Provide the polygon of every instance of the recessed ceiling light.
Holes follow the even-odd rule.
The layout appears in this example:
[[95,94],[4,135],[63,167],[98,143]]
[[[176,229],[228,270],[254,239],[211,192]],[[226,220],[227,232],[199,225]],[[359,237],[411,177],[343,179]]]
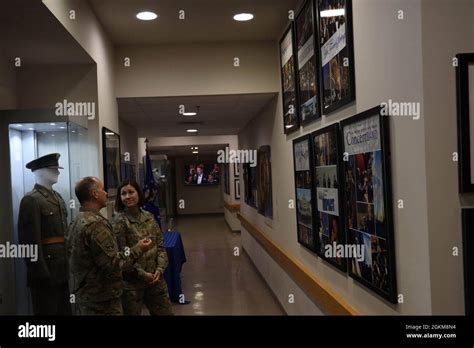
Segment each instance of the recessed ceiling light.
[[138,19],[146,21],[153,20],[157,18],[158,16],[156,13],[148,11],[142,11],[144,12],[139,12],[136,16]]
[[198,154],[200,152],[198,151],[193,151],[192,153],[194,154]]
[[233,16],[233,19],[237,21],[248,21],[253,19],[254,17],[254,15],[249,13],[241,13]]
[[34,128],[27,128],[30,130],[34,130]]
[[54,135],[56,134],[51,134],[52,137],[56,136]]
[[24,126],[20,124],[16,125],[19,127],[23,127]]
[[57,125],[54,123],[50,123],[51,126]]
[[62,129],[65,129],[67,127],[62,126],[58,128]]
[[188,129],[187,132],[190,133],[194,133],[199,131],[196,129]]
[[345,13],[344,9],[333,9],[329,10],[325,10],[320,12],[320,15],[322,18],[327,17],[331,17],[344,16]]
[[115,133],[111,132],[107,132],[104,134],[109,135],[115,135]]
[[288,125],[284,126],[288,129],[288,128],[292,128],[294,126],[292,125]]
[[194,116],[198,114],[195,112],[184,112],[183,115],[186,116]]
[[77,130],[72,130],[72,133],[75,133],[76,131]]

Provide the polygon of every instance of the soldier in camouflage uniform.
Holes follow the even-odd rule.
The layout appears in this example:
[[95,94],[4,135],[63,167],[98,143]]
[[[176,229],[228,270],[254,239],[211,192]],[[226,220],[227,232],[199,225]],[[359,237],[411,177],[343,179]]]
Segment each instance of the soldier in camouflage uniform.
[[119,244],[122,248],[133,245],[141,238],[150,238],[155,242],[152,248],[139,258],[134,267],[129,270],[124,271],[124,277],[125,285],[122,300],[124,315],[140,315],[144,303],[148,309],[151,315],[173,315],[167,287],[163,274],[168,264],[168,259],[163,240],[163,236],[159,227],[152,214],[141,208],[143,201],[143,195],[138,184],[133,181],[126,181],[119,186],[115,208],[116,212],[112,222]]
[[80,212],[69,228],[68,239],[68,247],[70,251],[70,268],[73,279],[74,287],[73,291],[81,315],[123,315],[121,300],[123,285],[122,271],[128,267],[133,267],[133,263],[145,252],[151,248],[153,244],[151,240],[136,240],[136,244],[126,250],[119,251],[115,235],[109,222],[98,211],[106,206],[107,196],[103,184],[99,179],[92,177],[86,177],[77,184],[75,189],[76,195],[81,205]]

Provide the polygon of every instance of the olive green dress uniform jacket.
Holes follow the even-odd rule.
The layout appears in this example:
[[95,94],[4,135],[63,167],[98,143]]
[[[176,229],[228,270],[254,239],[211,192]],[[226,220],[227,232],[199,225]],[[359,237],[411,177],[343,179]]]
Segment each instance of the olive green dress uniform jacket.
[[79,214],[70,226],[68,237],[68,248],[70,252],[70,268],[74,286],[73,292],[76,296],[76,302],[81,303],[107,301],[122,296],[123,287],[122,270],[132,267],[134,263],[143,253],[137,244],[127,250],[119,250],[114,232],[108,220],[97,211],[81,208]]
[[153,240],[153,247],[145,253],[137,261],[133,267],[128,270],[124,271],[124,279],[126,283],[126,287],[136,289],[149,286],[144,277],[146,273],[154,273],[158,270],[161,274],[161,278],[163,281],[163,274],[168,264],[168,259],[165,247],[162,233],[152,214],[140,208],[139,214],[135,216],[131,214],[126,210],[115,214],[112,221],[114,232],[116,233],[118,242],[121,248],[129,247],[135,245],[140,239],[149,238]]
[[34,244],[38,245],[38,260],[35,262],[25,259],[27,266],[27,280],[29,286],[45,280],[49,280],[57,284],[66,284],[68,281],[68,267],[67,262],[66,247],[64,243],[57,243],[44,245],[40,242],[52,237],[64,237],[67,230],[67,212],[65,202],[58,192],[49,190],[43,186],[36,184],[33,190],[25,195],[21,200],[18,225],[19,240],[20,244]]

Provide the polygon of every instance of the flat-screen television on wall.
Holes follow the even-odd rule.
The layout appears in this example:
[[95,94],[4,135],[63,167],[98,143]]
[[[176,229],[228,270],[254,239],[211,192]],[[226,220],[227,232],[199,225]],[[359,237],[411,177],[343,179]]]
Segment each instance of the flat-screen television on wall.
[[193,162],[185,165],[184,172],[184,184],[188,186],[201,185],[218,185],[220,182],[220,168],[219,164],[206,162],[202,163],[198,162],[197,163]]

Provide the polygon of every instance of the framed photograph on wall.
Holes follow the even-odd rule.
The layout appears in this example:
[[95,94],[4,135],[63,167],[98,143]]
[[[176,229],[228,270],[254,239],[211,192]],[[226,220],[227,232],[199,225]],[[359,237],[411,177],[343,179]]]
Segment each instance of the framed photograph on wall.
[[316,251],[316,245],[314,229],[313,206],[314,205],[313,180],[311,158],[311,139],[310,135],[306,135],[293,141],[294,170],[295,182],[296,211],[297,229],[297,238],[299,243],[312,251]]
[[459,193],[474,192],[474,151],[470,151],[474,146],[474,56],[473,52],[468,54],[460,54],[456,55],[457,62],[456,73],[458,134],[458,153]]
[[462,223],[463,245],[464,280],[465,306],[465,315],[471,316],[474,315],[474,234],[472,233],[474,228],[474,208],[466,208],[462,210]]
[[240,199],[240,179],[234,179],[234,185],[235,199]]
[[279,43],[280,47],[280,57],[281,77],[282,91],[283,113],[283,119],[284,133],[288,134],[298,129],[299,127],[298,109],[297,98],[297,90],[296,67],[295,60],[296,58],[294,40],[294,24],[292,20]]
[[343,250],[346,242],[342,209],[341,163],[339,124],[337,123],[311,133],[311,142],[313,147],[311,164],[313,164],[315,202],[314,206],[315,210],[314,216],[316,236],[316,253],[323,259],[330,263],[345,273],[347,270],[347,258],[339,251]]
[[120,136],[114,132],[102,126],[102,135],[103,157],[104,181],[104,188],[107,192],[109,197],[115,197],[117,193],[117,189],[121,181],[121,164],[120,141]]
[[257,208],[257,168],[250,165],[250,163],[243,163],[243,169],[244,191],[244,199],[245,203],[254,208]]
[[257,199],[258,197],[257,204],[258,212],[266,217],[273,218],[272,191],[272,184],[271,161],[271,150],[269,145],[265,145],[260,147],[257,152]]
[[223,168],[224,174],[224,192],[229,195],[230,195],[230,168],[228,163],[225,163],[222,168]]
[[397,303],[393,221],[392,220],[392,204],[389,135],[389,117],[379,115],[382,107],[378,106],[341,122],[341,140],[343,157],[344,198],[343,202],[347,243],[356,251],[348,259],[348,267],[350,276],[392,303]]
[[316,0],[317,4],[317,19],[319,30],[319,40],[321,67],[321,94],[323,113],[326,114],[332,112],[349,103],[355,99],[355,83],[352,23],[352,0]]
[[317,46],[317,39],[315,31],[315,22],[314,5],[313,0],[307,0],[297,14],[295,21],[295,32],[297,55],[297,72],[298,90],[297,94],[298,98],[300,124],[305,125],[321,117],[320,93],[319,82],[319,50]]

